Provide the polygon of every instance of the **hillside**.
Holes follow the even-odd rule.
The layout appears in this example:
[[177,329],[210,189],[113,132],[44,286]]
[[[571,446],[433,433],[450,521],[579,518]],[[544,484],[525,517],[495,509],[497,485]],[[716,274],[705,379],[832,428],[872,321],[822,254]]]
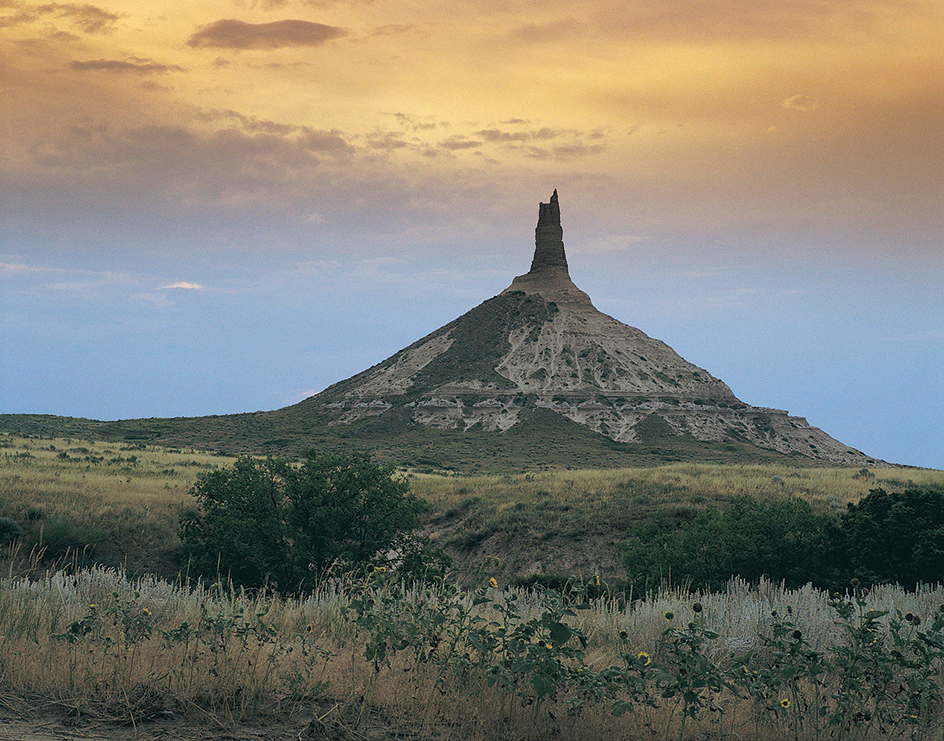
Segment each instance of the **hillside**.
[[121,420],[112,422],[38,415],[0,415],[0,432],[193,447],[228,453],[276,454],[293,457],[312,447],[331,452],[367,448],[379,458],[407,467],[476,473],[565,468],[637,466],[669,462],[821,464],[869,467],[881,463],[783,410],[748,405],[739,400],[724,382],[684,359],[664,343],[595,309],[589,297],[571,281],[562,236],[559,201],[556,190],[549,202],[540,204],[532,267],[503,291],[380,363],[297,404],[273,411],[191,418]]

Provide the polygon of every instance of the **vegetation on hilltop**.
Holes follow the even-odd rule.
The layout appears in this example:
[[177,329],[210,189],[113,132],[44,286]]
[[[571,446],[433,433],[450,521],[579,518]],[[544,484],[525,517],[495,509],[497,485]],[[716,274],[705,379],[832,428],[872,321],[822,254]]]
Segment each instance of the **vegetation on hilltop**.
[[232,457],[249,454],[299,458],[311,447],[327,453],[345,453],[370,450],[376,459],[402,467],[464,474],[516,473],[522,471],[650,466],[679,462],[731,464],[768,464],[807,467],[822,464],[802,456],[788,456],[741,441],[703,442],[690,437],[657,434],[658,430],[637,442],[620,443],[551,411],[537,407],[527,409],[511,435],[472,429],[466,431],[437,429],[411,424],[400,409],[345,425],[330,425],[330,419],[305,402],[276,411],[191,418],[121,420],[110,422],[42,415],[0,415],[0,432],[43,437],[78,438],[127,445],[142,444],[203,450]]

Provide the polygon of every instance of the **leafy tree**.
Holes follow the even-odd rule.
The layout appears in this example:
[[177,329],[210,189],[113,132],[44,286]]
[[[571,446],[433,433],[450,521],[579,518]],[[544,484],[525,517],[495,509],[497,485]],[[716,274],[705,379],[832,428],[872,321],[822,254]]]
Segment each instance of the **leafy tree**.
[[180,533],[191,569],[202,575],[223,574],[242,586],[271,586],[283,591],[294,591],[321,578],[330,567],[355,568],[367,565],[395,565],[400,554],[407,554],[414,566],[417,561],[418,540],[412,535],[425,504],[409,492],[409,483],[393,477],[393,468],[373,463],[368,455],[321,455],[312,450],[299,465],[278,459],[257,460],[247,457],[238,459],[232,467],[208,473],[192,489],[200,507],[181,513]]
[[888,492],[880,488],[873,490],[856,504],[850,504],[841,519],[843,568],[848,574],[866,584],[885,582],[897,582],[906,587],[911,587],[919,583],[935,583],[944,581],[944,490],[913,488],[899,492]]

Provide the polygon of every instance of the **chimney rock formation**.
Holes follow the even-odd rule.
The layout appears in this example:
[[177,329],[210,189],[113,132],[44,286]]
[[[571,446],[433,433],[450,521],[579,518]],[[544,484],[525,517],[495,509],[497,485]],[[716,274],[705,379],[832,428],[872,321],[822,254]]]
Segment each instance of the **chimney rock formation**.
[[538,273],[549,269],[562,268],[564,273],[568,275],[563,239],[563,231],[561,225],[558,195],[555,189],[549,203],[540,203],[538,221],[535,231],[535,238],[536,246],[530,273]]
[[597,310],[570,278],[564,248],[557,190],[548,203],[539,204],[534,256],[529,273],[516,277],[506,290],[377,365],[302,402],[297,408],[316,408],[338,426],[375,416],[391,423],[457,430],[477,429],[513,435],[516,424],[546,409],[619,442],[630,442],[675,436],[705,442],[747,443],[784,454],[863,466],[874,461],[782,410],[749,406],[737,399],[725,383],[680,357],[666,344]]

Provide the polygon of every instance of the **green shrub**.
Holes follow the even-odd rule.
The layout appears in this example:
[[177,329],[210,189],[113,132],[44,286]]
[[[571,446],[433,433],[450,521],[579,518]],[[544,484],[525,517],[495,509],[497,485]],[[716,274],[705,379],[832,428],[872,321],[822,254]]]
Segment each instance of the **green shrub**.
[[0,544],[5,544],[17,539],[21,533],[21,529],[17,522],[9,518],[4,517],[0,517]]
[[331,567],[348,569],[369,565],[387,565],[400,561],[399,555],[407,553],[414,569],[418,560],[415,545],[407,547],[424,504],[409,492],[409,483],[392,477],[393,468],[373,464],[368,455],[319,455],[312,450],[299,466],[277,458],[260,461],[247,457],[241,458],[231,467],[207,473],[192,489],[200,508],[182,512],[180,527],[184,555],[192,571],[209,576],[220,574],[241,585],[256,587],[266,585],[284,591],[296,591],[319,580]]
[[874,489],[856,504],[850,504],[841,519],[843,547],[839,553],[843,570],[852,578],[858,578],[863,585],[885,582],[897,582],[909,588],[919,583],[938,583],[944,581],[944,490],[913,488],[900,492],[887,492],[882,489]]
[[752,582],[763,576],[795,588],[811,581],[816,587],[843,588],[856,581],[864,586],[893,581],[910,588],[917,584],[944,583],[944,490],[913,487],[899,493],[875,489],[839,517],[818,513],[806,502],[795,498],[771,503],[738,496],[724,509],[710,507],[696,514],[691,508],[681,508],[633,525],[624,549],[624,565],[635,591],[655,587],[664,579],[697,589],[722,589],[730,577],[737,575]]
[[108,538],[107,533],[101,529],[79,522],[68,519],[53,518],[47,521],[42,521],[36,534],[39,543],[43,548],[44,558],[56,560],[71,554],[79,556],[84,559],[90,556],[97,546]]
[[789,587],[800,586],[811,581],[818,584],[833,580],[834,575],[830,570],[832,544],[836,536],[835,518],[816,512],[806,501],[795,499],[767,502],[743,496],[732,499],[730,505],[723,509],[709,507],[699,512],[682,508],[633,525],[624,549],[624,566],[635,591],[645,592],[667,579],[699,589],[722,589],[733,574],[752,581],[764,576],[776,581],[784,580]]

